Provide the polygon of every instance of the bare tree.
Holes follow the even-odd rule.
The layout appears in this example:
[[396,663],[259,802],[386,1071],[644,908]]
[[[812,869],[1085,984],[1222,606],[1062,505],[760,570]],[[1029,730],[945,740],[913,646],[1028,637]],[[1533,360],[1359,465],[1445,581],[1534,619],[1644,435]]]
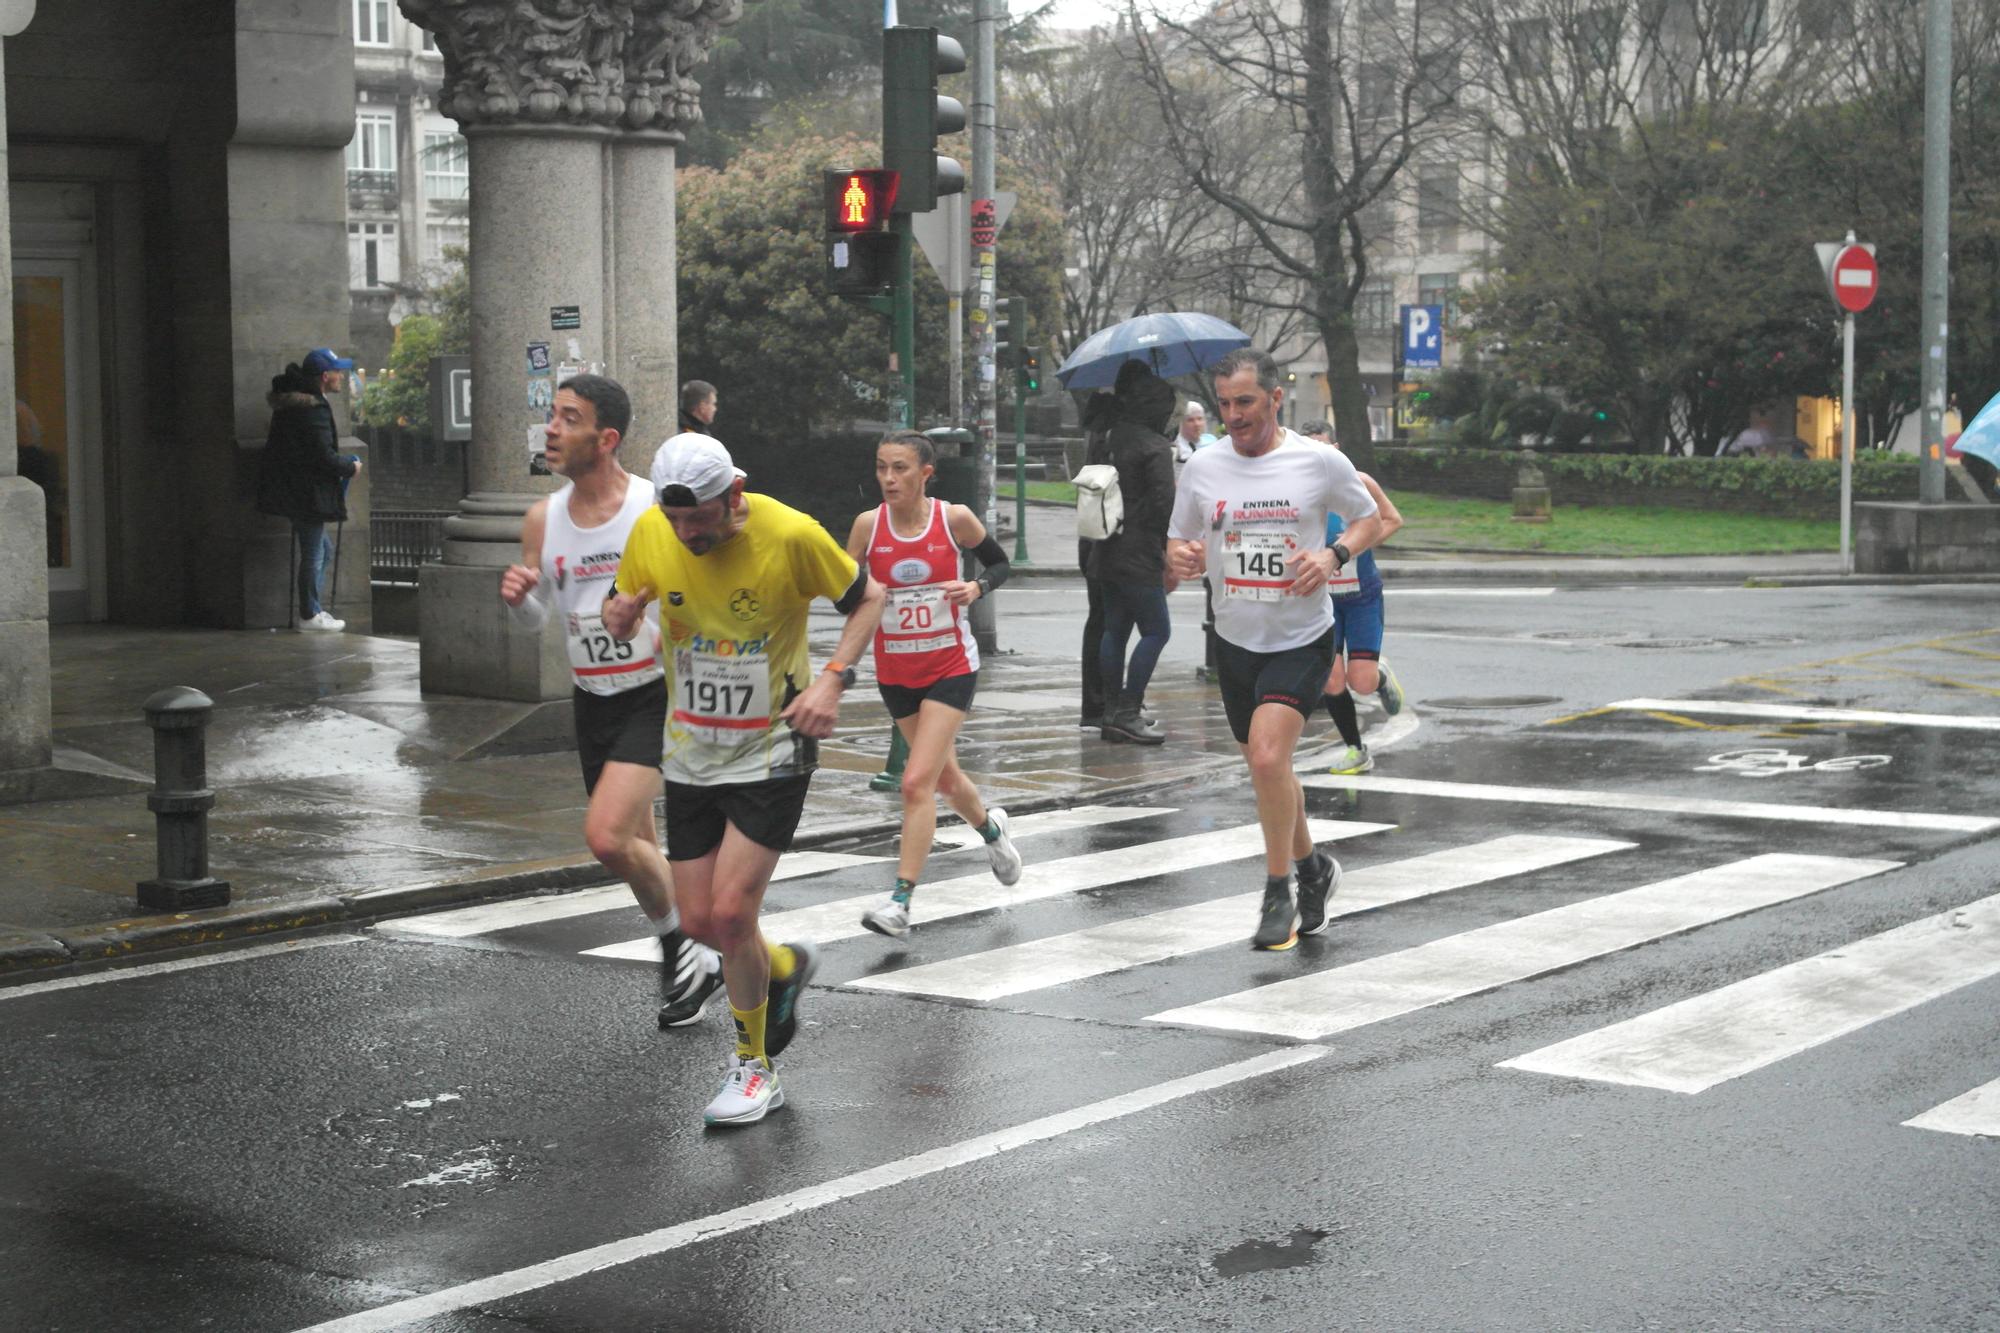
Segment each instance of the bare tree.
[[1234,217],[1257,247],[1260,299],[1312,328],[1324,349],[1336,432],[1344,448],[1366,456],[1370,438],[1354,315],[1355,300],[1369,274],[1372,211],[1422,154],[1446,147],[1465,127],[1456,113],[1462,37],[1450,20],[1449,0],[1366,0],[1340,14],[1332,0],[1236,0],[1190,21],[1155,12],[1142,17],[1134,0],[1128,12],[1139,75],[1153,92],[1167,144],[1193,188]]

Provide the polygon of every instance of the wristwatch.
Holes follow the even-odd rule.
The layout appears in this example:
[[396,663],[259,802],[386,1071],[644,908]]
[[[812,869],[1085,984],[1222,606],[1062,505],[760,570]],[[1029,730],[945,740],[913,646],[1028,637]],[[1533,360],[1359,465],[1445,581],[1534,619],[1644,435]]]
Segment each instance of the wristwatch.
[[986,596],[990,595],[991,590],[991,586],[986,576],[983,575],[974,581],[980,592],[980,598],[983,600]]
[[842,690],[851,687],[856,683],[857,673],[853,666],[840,663],[836,660],[828,662],[823,671],[835,674]]
[[1337,572],[1342,569],[1352,560],[1352,555],[1343,543],[1335,542],[1331,548],[1336,563],[1335,568]]

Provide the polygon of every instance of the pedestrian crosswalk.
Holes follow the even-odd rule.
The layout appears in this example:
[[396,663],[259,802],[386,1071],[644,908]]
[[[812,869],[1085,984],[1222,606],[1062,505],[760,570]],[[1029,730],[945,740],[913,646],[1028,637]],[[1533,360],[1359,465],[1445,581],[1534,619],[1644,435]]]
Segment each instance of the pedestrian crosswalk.
[[[1846,811],[1845,829],[1900,839],[1895,856],[1845,855],[1807,827],[1834,822],[1807,806],[1743,806],[1708,813],[1674,797],[1678,819],[1629,838],[1597,835],[1609,812],[1665,813],[1595,793],[1367,777],[1306,782],[1308,788],[1348,785],[1396,796],[1395,812],[1424,795],[1456,813],[1469,801],[1539,805],[1534,831],[1482,836],[1453,820],[1416,820],[1420,828],[1356,819],[1310,819],[1312,837],[1349,863],[1328,907],[1331,919],[1391,921],[1431,903],[1456,930],[1358,948],[1340,931],[1286,954],[1253,954],[1244,948],[1257,908],[1263,833],[1214,809],[1088,806],[1017,816],[1012,827],[1029,861],[1018,883],[1002,886],[983,865],[941,853],[931,864],[945,877],[920,886],[911,937],[889,945],[861,928],[860,914],[880,901],[894,860],[885,850],[788,854],[761,921],[767,938],[832,946],[823,974],[836,988],[1315,1043],[1453,1005],[1838,889],[1887,881],[1905,868],[1911,840],[1968,832],[1973,820],[1905,812]],[[1539,1077],[1695,1095],[1900,1016],[1931,1000],[2000,976],[2000,893],[1612,1022],[1591,1025],[1494,1061],[1500,1077]],[[384,924],[384,933],[443,940],[526,932],[551,922],[568,923],[568,948],[589,961],[657,961],[657,941],[628,937],[637,923],[628,890],[613,888],[436,913]],[[1968,1089],[1963,1078],[1904,1125],[1942,1133],[2000,1135],[2000,1080]],[[972,853],[977,835],[952,825],[938,841]],[[1801,849],[1773,848],[1788,833]]]

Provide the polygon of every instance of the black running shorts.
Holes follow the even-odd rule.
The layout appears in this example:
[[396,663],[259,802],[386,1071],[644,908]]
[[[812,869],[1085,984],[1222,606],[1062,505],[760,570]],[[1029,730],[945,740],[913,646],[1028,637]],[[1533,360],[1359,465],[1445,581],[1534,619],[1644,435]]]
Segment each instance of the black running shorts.
[[664,678],[610,696],[597,695],[578,689],[573,692],[573,722],[586,791],[592,794],[606,763],[614,761],[658,769],[661,765],[667,705],[667,693]]
[[977,671],[948,677],[922,687],[910,687],[878,683],[878,690],[893,719],[900,719],[915,716],[925,701],[938,702],[963,712],[968,712],[976,690]]
[[805,774],[745,783],[699,786],[669,781],[665,783],[666,856],[669,861],[690,861],[704,858],[720,844],[726,825],[731,825],[753,842],[777,852],[788,850],[803,813],[811,774]]
[[1332,661],[1333,633],[1330,628],[1322,638],[1301,646],[1274,653],[1260,653],[1244,649],[1219,636],[1216,641],[1216,658],[1221,694],[1232,734],[1240,744],[1249,741],[1252,714],[1263,704],[1276,703],[1291,707],[1310,720],[1318,707]]

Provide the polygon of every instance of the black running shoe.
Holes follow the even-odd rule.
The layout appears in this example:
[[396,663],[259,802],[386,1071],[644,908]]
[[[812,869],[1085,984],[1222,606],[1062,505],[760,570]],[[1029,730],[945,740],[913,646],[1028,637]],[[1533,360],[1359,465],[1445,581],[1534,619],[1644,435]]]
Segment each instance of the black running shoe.
[[782,982],[773,977],[769,987],[765,1050],[768,1056],[774,1059],[788,1047],[797,1032],[797,1002],[817,966],[817,951],[807,944],[793,942],[787,946],[793,951],[796,961],[792,974]]
[[710,1000],[724,986],[723,978],[719,967],[701,974],[692,987],[662,1006],[659,1011],[658,1024],[662,1029],[692,1025],[700,1020]]
[[1341,870],[1337,860],[1323,850],[1316,850],[1307,867],[1299,870],[1297,876],[1298,891],[1299,931],[1305,935],[1318,935],[1328,927],[1326,905],[1331,893],[1341,880]]
[[1289,877],[1267,879],[1261,907],[1259,924],[1253,938],[1253,948],[1278,952],[1291,948],[1297,942],[1299,917]]

